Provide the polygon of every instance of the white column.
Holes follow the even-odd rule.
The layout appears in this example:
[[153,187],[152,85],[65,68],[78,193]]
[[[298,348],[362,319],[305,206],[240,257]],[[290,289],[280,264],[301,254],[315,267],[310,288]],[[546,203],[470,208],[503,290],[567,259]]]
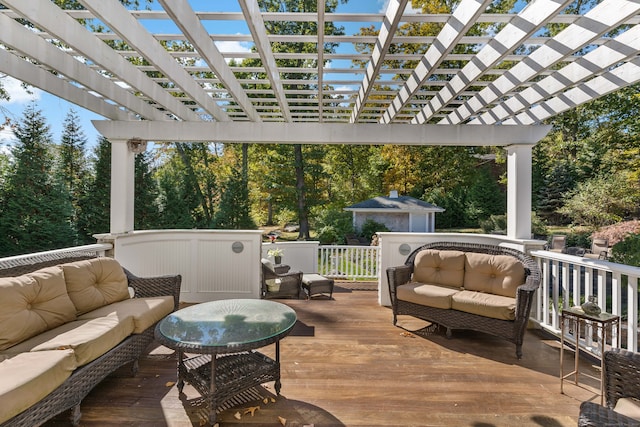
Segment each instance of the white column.
[[507,236],[516,239],[531,239],[531,203],[532,181],[532,145],[505,146],[507,154]]
[[127,140],[110,140],[111,144],[111,180],[110,233],[122,233],[133,231],[134,227],[134,183],[135,153],[129,150]]

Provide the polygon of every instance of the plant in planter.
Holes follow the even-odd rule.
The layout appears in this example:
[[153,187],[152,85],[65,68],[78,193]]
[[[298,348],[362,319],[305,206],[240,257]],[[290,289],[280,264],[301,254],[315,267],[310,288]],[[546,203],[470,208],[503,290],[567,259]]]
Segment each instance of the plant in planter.
[[272,256],[274,258],[275,264],[281,264],[282,257],[283,253],[283,250],[278,248],[273,248],[275,249],[269,249],[267,252],[268,256]]

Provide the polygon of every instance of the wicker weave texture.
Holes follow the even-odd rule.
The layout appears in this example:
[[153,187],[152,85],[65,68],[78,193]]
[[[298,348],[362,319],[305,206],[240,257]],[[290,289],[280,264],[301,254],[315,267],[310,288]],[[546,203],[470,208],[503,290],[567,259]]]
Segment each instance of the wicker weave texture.
[[582,427],[619,426],[640,426],[640,421],[629,418],[613,411],[613,409],[620,398],[633,398],[640,399],[640,354],[626,350],[615,348],[606,352],[604,356],[604,384],[606,407],[592,402],[585,402],[581,405],[578,425]]
[[[265,298],[298,298],[299,300],[302,290],[302,281],[303,273],[300,271],[289,271],[285,273],[279,274],[264,264],[262,264],[262,296]],[[268,290],[266,281],[272,279],[277,279],[279,282],[279,290],[274,292]]]
[[[387,275],[394,317],[394,325],[397,320],[397,315],[409,315],[447,327],[448,335],[452,329],[467,329],[486,333],[506,339],[516,345],[516,354],[517,358],[522,358],[522,345],[533,301],[533,297],[540,284],[540,273],[538,265],[531,257],[518,250],[492,245],[451,242],[437,242],[422,246],[413,251],[407,258],[404,265],[387,268]],[[465,252],[472,252],[493,255],[508,255],[517,259],[524,265],[526,276],[525,283],[518,288],[516,298],[515,320],[511,321],[499,320],[451,309],[449,310],[425,306],[396,299],[396,287],[409,282],[412,274],[416,255],[421,251],[426,249],[443,250],[455,250]]]
[[[69,409],[73,409],[70,420],[73,425],[79,424],[81,414],[79,406],[83,398],[99,383],[108,375],[126,364],[133,362],[134,375],[137,367],[137,359],[153,340],[155,324],[142,333],[131,335],[99,358],[75,370],[69,378],[55,390],[40,401],[11,419],[1,423],[0,427],[31,427],[40,425],[57,415]],[[136,291],[136,297],[159,296],[174,295],[175,307],[177,308],[181,283],[181,276],[169,276],[154,278],[138,278],[127,272],[129,283]],[[16,266],[0,266],[0,277],[8,277],[28,273],[45,267],[92,258],[91,256],[82,254],[54,260],[45,260],[31,264]]]

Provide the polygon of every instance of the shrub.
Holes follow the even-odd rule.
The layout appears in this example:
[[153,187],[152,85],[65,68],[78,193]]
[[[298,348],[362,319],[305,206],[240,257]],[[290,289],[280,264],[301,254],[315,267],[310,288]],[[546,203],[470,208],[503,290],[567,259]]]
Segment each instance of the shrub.
[[640,266],[640,234],[634,234],[626,236],[628,237],[612,246],[610,260],[617,263],[635,266]]
[[360,235],[368,239],[371,239],[373,235],[377,232],[391,231],[383,224],[370,219],[367,219],[363,224],[361,228]]
[[480,221],[480,226],[485,234],[505,234],[507,226],[507,220],[506,215],[491,215],[489,218],[483,221]]
[[340,235],[334,226],[324,226],[319,230],[317,234],[317,238],[321,244],[337,244],[342,243],[343,237],[345,235]]

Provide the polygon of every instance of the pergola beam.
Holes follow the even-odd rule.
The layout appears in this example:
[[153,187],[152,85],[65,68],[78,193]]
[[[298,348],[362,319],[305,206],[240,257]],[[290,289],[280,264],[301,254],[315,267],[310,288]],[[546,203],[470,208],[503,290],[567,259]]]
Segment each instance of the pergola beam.
[[132,138],[160,142],[165,141],[242,143],[246,142],[257,143],[375,145],[391,144],[408,145],[483,146],[531,145],[536,143],[550,131],[551,126],[546,125],[524,126],[462,126],[391,124],[383,126],[372,124],[318,123],[228,122],[201,122],[197,123],[138,121],[104,121],[94,120],[93,124],[100,133],[110,140],[124,140]]
[[171,18],[180,28],[198,53],[206,62],[237,103],[244,111],[250,120],[255,121],[260,121],[262,120],[230,68],[227,64],[223,56],[215,45],[202,23],[198,18],[188,2],[185,0],[158,0],[165,9]]
[[179,88],[195,101],[203,110],[217,120],[222,121],[230,120],[228,116],[206,92],[191,77],[178,62],[169,55],[164,47],[157,42],[144,28],[124,7],[118,0],[79,0],[83,6],[90,10],[93,14],[112,30],[120,35],[125,42],[139,52],[160,71],[171,79],[175,84]]
[[353,111],[351,116],[350,123],[356,123],[362,111],[362,108],[371,91],[376,78],[379,74],[381,68],[386,54],[387,53],[406,7],[408,0],[389,0],[382,25],[379,31],[378,38],[374,46],[370,59],[367,64],[364,78],[360,86]]
[[491,104],[516,87],[531,79],[544,70],[548,69],[558,62],[617,26],[640,11],[640,2],[625,0],[605,0],[591,10],[582,18],[562,31],[546,44],[541,46],[476,95],[439,122],[441,124],[458,124],[486,106]]
[[425,123],[460,93],[491,68],[504,57],[509,54],[525,40],[539,30],[539,28],[553,16],[569,4],[572,0],[536,0],[527,5],[522,11],[479,51],[473,60],[466,64],[460,72],[456,74],[446,86],[422,108],[420,112],[411,122],[417,124]]

